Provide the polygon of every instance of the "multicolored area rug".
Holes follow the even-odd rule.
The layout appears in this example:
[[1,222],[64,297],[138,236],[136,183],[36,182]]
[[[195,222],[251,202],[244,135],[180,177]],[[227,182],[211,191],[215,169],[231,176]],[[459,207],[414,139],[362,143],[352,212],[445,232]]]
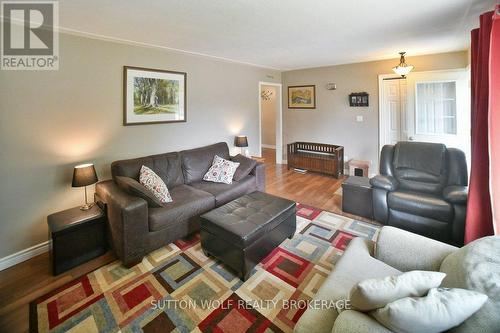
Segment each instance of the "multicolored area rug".
[[307,302],[312,299],[351,239],[358,236],[374,240],[379,232],[377,226],[299,204],[297,208],[297,232],[291,240],[287,239],[256,267],[247,281],[243,283],[221,263],[205,256],[202,251],[198,235],[178,241],[151,253],[139,264],[129,269],[124,268],[118,261],[107,265],[75,280],[62,287],[30,303],[30,330],[36,332],[201,332],[291,332],[295,324],[305,310]]

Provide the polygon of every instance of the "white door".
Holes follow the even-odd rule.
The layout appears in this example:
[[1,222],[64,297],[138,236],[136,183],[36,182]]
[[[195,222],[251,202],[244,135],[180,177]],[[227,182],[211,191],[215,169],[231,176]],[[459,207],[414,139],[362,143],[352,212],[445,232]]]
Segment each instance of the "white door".
[[382,117],[384,123],[381,129],[383,132],[383,141],[381,145],[382,146],[386,144],[394,144],[407,138],[406,113],[406,80],[402,79],[383,79],[383,103],[381,111],[385,113],[385,117]]
[[470,157],[470,104],[469,71],[465,69],[456,70],[429,72],[420,72],[410,73],[407,78],[407,92],[408,96],[407,111],[408,140],[415,141],[442,143],[449,147],[459,148],[466,154],[468,162]]

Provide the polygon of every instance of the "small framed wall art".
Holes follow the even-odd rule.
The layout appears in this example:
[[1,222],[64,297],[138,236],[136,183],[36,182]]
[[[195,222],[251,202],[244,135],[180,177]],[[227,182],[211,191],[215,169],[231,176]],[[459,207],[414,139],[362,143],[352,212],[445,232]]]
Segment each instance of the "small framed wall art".
[[365,107],[369,106],[369,97],[368,93],[364,92],[361,92],[357,93],[351,93],[349,96],[349,105],[352,107]]
[[123,122],[123,126],[149,124],[186,122],[187,106],[186,86],[187,74],[183,72],[179,72],[136,67],[124,66],[123,73],[123,100],[124,98]]
[[316,102],[315,85],[305,85],[303,86],[288,86],[288,109],[316,109]]

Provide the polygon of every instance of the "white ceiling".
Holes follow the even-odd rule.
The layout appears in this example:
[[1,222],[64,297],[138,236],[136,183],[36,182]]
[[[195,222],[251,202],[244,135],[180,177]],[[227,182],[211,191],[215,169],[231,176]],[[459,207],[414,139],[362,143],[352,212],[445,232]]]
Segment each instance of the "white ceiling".
[[393,58],[402,50],[407,51],[409,56],[468,49],[470,30],[478,25],[478,15],[493,8],[496,0],[263,0],[60,0],[60,25],[63,30],[91,34],[203,54],[266,67],[284,70]]

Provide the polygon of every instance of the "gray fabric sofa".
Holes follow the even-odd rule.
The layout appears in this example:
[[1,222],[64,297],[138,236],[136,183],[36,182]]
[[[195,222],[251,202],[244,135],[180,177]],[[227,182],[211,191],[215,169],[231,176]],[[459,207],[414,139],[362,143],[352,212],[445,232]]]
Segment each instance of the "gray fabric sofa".
[[[443,287],[475,290],[489,296],[488,301],[479,311],[460,325],[449,331],[456,333],[476,332],[489,333],[500,332],[500,271],[500,236],[486,237],[459,248],[393,227],[383,226],[375,243],[359,237],[352,240],[339,260],[316,294],[315,300],[335,301],[347,299],[349,292],[354,285],[363,280],[373,278],[381,278],[413,270],[441,271],[447,274],[442,284]],[[366,313],[350,309],[339,312],[331,308],[318,309],[309,307],[304,313],[295,326],[294,333],[387,333],[391,332]]]
[[[112,162],[111,169],[113,180],[102,181],[96,185],[96,198],[106,204],[113,250],[125,266],[129,267],[141,261],[144,255],[158,248],[199,230],[199,215],[224,204],[245,194],[259,190],[264,192],[265,182],[265,173],[264,164],[258,162],[248,176],[231,184],[216,183],[203,181],[203,177],[210,167],[215,154],[226,159],[230,159],[229,149],[226,143],[216,144],[194,149]],[[143,165],[148,167],[160,176],[169,189],[173,202],[165,204],[161,207],[149,207],[146,201],[125,191],[117,185],[114,179],[119,176],[129,177],[138,180],[140,170]]]
[[464,153],[458,149],[448,148],[442,144],[415,142],[398,142],[395,146],[387,145],[383,147],[380,159],[380,174],[370,180],[373,190],[373,211],[375,220],[384,224],[397,227],[457,246],[463,245],[467,198],[468,194],[468,178],[466,160]]

